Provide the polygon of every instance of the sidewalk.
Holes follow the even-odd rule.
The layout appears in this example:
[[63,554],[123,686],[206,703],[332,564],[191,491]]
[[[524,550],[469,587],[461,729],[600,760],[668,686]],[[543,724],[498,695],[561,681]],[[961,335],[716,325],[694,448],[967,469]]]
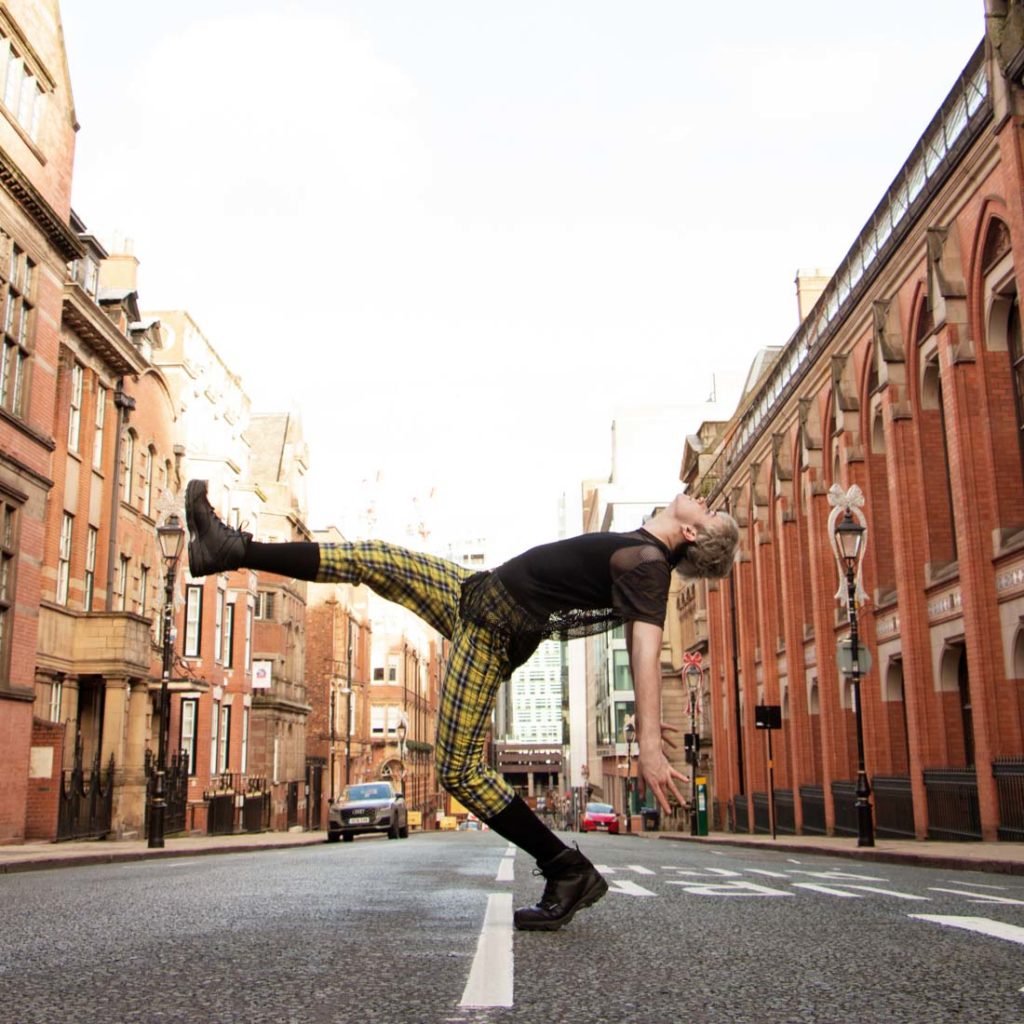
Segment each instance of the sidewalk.
[[149,849],[145,839],[127,840],[72,841],[60,843],[29,843],[21,845],[0,846],[0,874],[52,868],[177,857],[283,849],[323,843],[327,840],[325,831],[308,832],[271,832],[233,835],[173,837],[166,839],[163,849]]
[[774,841],[770,835],[714,832],[706,837],[696,837],[680,832],[642,832],[636,834],[642,837],[715,846],[758,848],[780,852],[842,857],[870,862],[895,863],[958,870],[972,870],[1024,876],[1024,843],[1002,842],[962,842],[876,839],[874,847],[858,848],[856,837],[836,837],[779,835]]

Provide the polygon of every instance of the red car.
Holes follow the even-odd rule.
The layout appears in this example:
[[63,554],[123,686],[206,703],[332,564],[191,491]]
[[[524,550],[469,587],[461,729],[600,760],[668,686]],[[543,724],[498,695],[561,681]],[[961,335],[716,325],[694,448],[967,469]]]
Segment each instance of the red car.
[[595,831],[607,832],[618,835],[619,829],[618,816],[611,805],[600,803],[588,803],[581,822],[580,830],[584,832]]

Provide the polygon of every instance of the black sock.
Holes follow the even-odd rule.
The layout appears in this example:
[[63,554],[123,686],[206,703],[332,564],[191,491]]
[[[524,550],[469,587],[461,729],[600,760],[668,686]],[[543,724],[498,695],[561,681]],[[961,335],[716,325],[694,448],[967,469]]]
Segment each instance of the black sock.
[[282,576],[310,581],[316,581],[319,567],[319,544],[311,542],[262,543],[251,540],[247,543],[244,567],[271,572]]
[[511,803],[495,816],[485,820],[491,829],[525,851],[539,863],[544,863],[551,860],[568,847],[541,821],[521,798],[516,796]]

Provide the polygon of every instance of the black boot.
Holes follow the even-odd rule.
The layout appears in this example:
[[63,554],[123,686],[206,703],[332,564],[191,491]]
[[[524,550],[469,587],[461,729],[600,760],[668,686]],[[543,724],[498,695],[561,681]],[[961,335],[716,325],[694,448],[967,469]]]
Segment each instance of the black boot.
[[520,930],[557,930],[570,921],[578,910],[596,903],[608,890],[608,884],[587,858],[576,849],[567,848],[551,860],[544,863],[538,863],[539,873],[548,879],[543,894],[537,906],[517,909],[514,914],[514,926]]
[[220,521],[207,497],[207,480],[193,480],[188,483],[186,491],[186,517],[190,538],[188,549],[189,569],[192,577],[200,577],[237,568],[243,563],[248,543],[251,539],[251,534],[230,528]]

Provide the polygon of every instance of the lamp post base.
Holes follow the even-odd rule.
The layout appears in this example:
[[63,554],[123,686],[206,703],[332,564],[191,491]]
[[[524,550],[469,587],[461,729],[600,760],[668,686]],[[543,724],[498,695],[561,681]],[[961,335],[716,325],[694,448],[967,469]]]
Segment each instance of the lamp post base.
[[855,804],[857,813],[858,827],[858,847],[871,847],[875,846],[874,837],[872,808],[869,800],[870,794],[870,789],[865,773],[862,769],[858,774],[858,778],[856,791],[857,799]]

